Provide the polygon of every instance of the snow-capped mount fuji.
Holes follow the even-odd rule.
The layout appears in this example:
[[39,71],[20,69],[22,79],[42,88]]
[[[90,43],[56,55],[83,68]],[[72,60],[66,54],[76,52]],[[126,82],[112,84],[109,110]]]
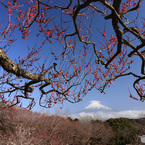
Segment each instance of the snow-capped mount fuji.
[[[98,119],[103,119],[104,121],[104,117],[106,119],[107,114],[112,114],[113,109],[112,111],[112,109],[101,104],[100,101],[98,101],[94,100],[89,102],[91,103],[79,112],[76,114],[74,114],[70,117],[75,118],[81,118],[79,119],[83,118],[94,119],[94,120],[100,118]],[[110,115],[108,116],[110,117],[111,117]]]
[[112,109],[101,104],[100,105],[100,101],[96,101],[94,100],[90,102],[90,104],[83,109],[82,112],[91,112],[104,111],[111,111]]

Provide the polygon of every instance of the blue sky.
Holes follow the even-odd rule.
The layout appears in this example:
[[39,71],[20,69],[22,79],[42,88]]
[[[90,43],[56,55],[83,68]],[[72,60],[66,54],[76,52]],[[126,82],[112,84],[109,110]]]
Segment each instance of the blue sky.
[[[64,102],[63,105],[61,103],[48,110],[50,110],[50,112],[55,113],[55,108],[60,107],[62,107],[62,112],[64,112],[68,109],[71,114],[74,114],[79,112],[84,108],[90,104],[90,101],[100,101],[100,105],[101,104],[110,108],[113,110],[119,111],[132,110],[145,110],[145,102],[138,101],[132,100],[134,99],[129,98],[129,90],[132,92],[135,97],[138,97],[135,91],[132,86],[132,84],[135,79],[131,76],[127,77],[123,77],[118,79],[112,84],[110,88],[105,89],[106,94],[101,93],[97,90],[94,89],[85,96],[81,102],[74,104],[72,104],[68,102]],[[19,56],[25,56],[27,53],[27,46],[32,47],[37,43],[38,48],[43,40],[43,37],[36,37],[33,33],[29,36],[27,40],[25,40],[21,39],[21,33],[17,31],[14,35],[19,38],[18,40],[11,45],[9,50],[7,54],[13,60]],[[103,37],[97,31],[96,27],[98,26],[100,31],[103,32],[104,28],[104,24],[106,23],[106,27],[105,28],[108,32],[108,34],[112,34],[112,30],[110,27],[110,22],[105,21],[102,16],[101,14],[94,18],[96,22],[92,27],[97,34],[96,37],[95,37],[91,39],[96,39],[100,41],[103,41]],[[42,58],[42,61],[39,62],[42,63],[46,56],[46,52],[48,48],[52,50],[57,51],[60,46],[61,45],[57,43],[51,44],[46,43],[44,46],[43,51],[39,53],[44,56]],[[137,56],[133,56],[132,59],[136,61],[134,63],[130,69],[136,72],[140,72],[140,65],[137,63],[141,61],[140,60]],[[41,111],[41,106],[40,108],[38,104],[33,108],[33,111]],[[38,90],[36,90],[32,95],[36,97],[34,98],[39,98]],[[0,20],[6,19],[5,20],[5,24],[8,18],[1,15],[0,16]],[[32,27],[32,32],[35,32],[35,30],[38,27],[34,24]],[[5,9],[0,4],[0,11],[4,11],[2,12],[5,13]],[[142,23],[141,17],[143,16],[143,9],[141,9],[142,11],[141,10],[139,21],[140,19]],[[142,5],[143,8],[145,4],[143,0]],[[45,112],[48,109],[44,109]],[[129,16],[132,18],[133,15]],[[0,45],[3,46],[3,44]],[[61,52],[61,47],[60,50]]]

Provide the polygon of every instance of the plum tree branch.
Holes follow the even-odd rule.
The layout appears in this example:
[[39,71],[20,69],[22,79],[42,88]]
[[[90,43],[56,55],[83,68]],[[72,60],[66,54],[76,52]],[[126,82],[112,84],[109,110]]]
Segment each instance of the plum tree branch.
[[4,49],[0,48],[0,64],[3,68],[4,70],[10,73],[12,73],[19,77],[21,76],[21,77],[35,81],[43,81],[47,83],[50,83],[50,79],[48,78],[46,78],[42,75],[37,74],[28,72],[20,67],[20,66],[11,60],[10,59],[7,55],[3,50]]

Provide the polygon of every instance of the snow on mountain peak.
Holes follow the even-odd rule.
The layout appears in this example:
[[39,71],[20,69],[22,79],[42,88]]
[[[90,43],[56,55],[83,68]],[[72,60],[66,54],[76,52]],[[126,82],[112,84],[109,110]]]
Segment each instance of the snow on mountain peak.
[[85,106],[84,110],[91,110],[89,109],[93,110],[91,109],[96,110],[109,110],[107,111],[111,110],[112,110],[112,109],[101,104],[100,105],[100,101],[96,101],[94,100],[89,102],[91,103],[86,107]]

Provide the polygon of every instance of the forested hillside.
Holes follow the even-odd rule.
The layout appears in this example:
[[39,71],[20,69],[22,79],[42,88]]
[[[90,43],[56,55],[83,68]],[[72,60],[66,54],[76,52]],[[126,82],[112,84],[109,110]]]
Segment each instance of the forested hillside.
[[83,122],[78,119],[74,119],[61,117],[55,115],[49,116],[45,114],[37,113],[20,108],[14,108],[13,110],[9,110],[5,105],[5,103],[1,102],[0,115],[0,145],[12,145],[17,144],[36,145],[44,145],[48,144],[57,145],[100,145],[113,145],[138,144],[141,138],[137,137],[145,134],[145,118],[135,119],[120,118],[116,119],[110,119],[105,121],[97,120],[90,120],[90,122]]

